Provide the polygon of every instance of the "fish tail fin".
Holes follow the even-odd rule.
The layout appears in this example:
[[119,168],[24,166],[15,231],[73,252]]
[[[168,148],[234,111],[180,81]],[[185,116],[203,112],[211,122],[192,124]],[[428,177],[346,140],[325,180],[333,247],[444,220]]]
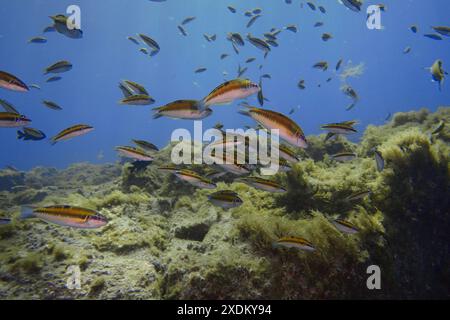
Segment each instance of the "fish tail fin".
[[210,105],[210,104],[206,102],[206,96],[205,98],[198,101],[197,104],[197,105],[200,110],[204,110],[212,105]]
[[162,117],[162,115],[161,114],[157,112],[157,114],[156,112],[153,116],[153,119],[158,119]]
[[22,206],[21,208],[21,212],[19,218],[20,220],[24,220],[29,219],[34,217],[34,208],[30,206]]
[[19,139],[19,140],[23,138],[25,135],[22,131],[18,130],[17,133],[17,139]]
[[57,142],[57,141],[53,139],[49,139],[49,142],[51,146],[54,146]]
[[239,114],[247,116],[250,116],[250,113],[246,110],[241,110],[237,112],[239,113]]

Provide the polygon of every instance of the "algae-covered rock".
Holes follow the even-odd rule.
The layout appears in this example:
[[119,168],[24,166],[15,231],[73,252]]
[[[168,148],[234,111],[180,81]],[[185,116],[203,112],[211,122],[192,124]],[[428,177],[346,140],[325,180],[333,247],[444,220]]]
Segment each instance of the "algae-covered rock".
[[[216,190],[201,190],[181,181],[169,173],[158,170],[158,166],[170,164],[171,144],[156,154],[154,162],[103,165],[77,164],[63,170],[36,168],[28,172],[0,171],[0,200],[4,206],[2,216],[13,217],[12,224],[0,226],[0,298],[51,299],[366,299],[430,298],[448,299],[450,295],[450,250],[449,155],[449,134],[450,110],[447,106],[433,113],[425,109],[394,115],[391,121],[381,126],[368,126],[358,144],[342,136],[325,142],[325,135],[308,137],[310,148],[298,152],[302,159],[290,172],[277,174],[273,179],[287,188],[285,193],[273,194],[257,190],[239,182],[233,182],[231,174],[218,180]],[[20,221],[17,214],[23,204],[41,205],[68,204],[97,210],[109,220],[108,224],[101,229],[89,230],[70,229],[35,220]],[[221,189],[237,192],[244,203],[238,208],[224,210],[208,202],[208,195]],[[287,236],[300,237],[310,241],[315,250],[311,252],[277,246],[276,241]],[[382,290],[367,290],[367,268],[372,265],[381,267]],[[81,289],[71,290],[66,286],[71,266],[80,268]],[[332,222],[338,218],[352,223],[359,232],[353,235],[341,233]],[[334,161],[331,155],[343,151],[352,151],[358,155],[356,159],[342,163]],[[384,158],[384,170],[378,171],[374,156],[375,148]],[[198,166],[183,166],[204,174],[206,167]],[[353,195],[361,192],[365,195],[352,199]]]

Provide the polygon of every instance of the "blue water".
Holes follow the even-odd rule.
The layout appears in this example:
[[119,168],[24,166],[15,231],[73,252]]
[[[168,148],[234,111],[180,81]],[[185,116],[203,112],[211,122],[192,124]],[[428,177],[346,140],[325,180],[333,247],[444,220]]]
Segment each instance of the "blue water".
[[[326,14],[311,11],[304,1],[295,0],[289,5],[283,0],[226,0],[168,0],[160,4],[146,0],[71,1],[53,0],[3,0],[0,9],[0,69],[16,75],[28,84],[38,83],[43,89],[20,93],[0,89],[0,98],[7,100],[33,120],[32,127],[42,130],[50,137],[69,126],[82,123],[94,126],[96,131],[52,147],[48,142],[25,142],[16,140],[16,129],[0,129],[0,166],[13,165],[21,169],[43,166],[65,167],[71,163],[87,161],[94,163],[117,161],[115,146],[130,144],[131,138],[146,139],[162,147],[168,143],[173,130],[182,127],[192,130],[193,122],[162,118],[153,121],[151,108],[179,99],[200,99],[223,81],[223,70],[229,73],[228,79],[235,78],[239,62],[244,68],[247,58],[256,57],[245,76],[257,82],[262,73],[272,74],[272,80],[263,81],[265,96],[271,101],[264,106],[287,114],[293,108],[300,107],[292,116],[302,127],[307,135],[321,133],[320,124],[358,118],[360,132],[369,124],[382,124],[388,114],[427,107],[432,110],[450,103],[450,83],[445,83],[441,93],[426,69],[438,58],[444,60],[444,68],[450,70],[450,38],[436,41],[423,37],[423,33],[432,33],[431,25],[449,25],[450,0],[418,0],[384,1],[388,11],[382,14],[383,30],[368,30],[365,21],[367,4],[376,4],[381,1],[365,1],[363,12],[352,12],[334,0],[313,2],[328,9]],[[81,7],[83,39],[75,41],[57,33],[47,33],[47,44],[27,44],[29,38],[40,35],[51,22],[48,16],[63,13],[72,3]],[[232,31],[261,37],[273,27],[281,28],[289,24],[297,24],[301,30],[296,34],[284,30],[278,37],[280,46],[273,49],[265,61],[261,51],[247,43],[236,56],[225,34]],[[341,82],[334,72],[334,66],[340,58],[358,64],[364,62],[366,69],[362,76],[348,80],[350,84],[362,99],[352,111],[345,110],[351,101],[340,90]],[[116,102],[123,97],[117,86],[120,79],[129,79],[144,85],[157,102],[152,106],[121,106]],[[237,113],[240,107],[234,105],[214,107],[214,115],[204,120],[204,128],[210,127],[220,120],[228,128],[239,128],[253,122]],[[143,55],[127,36],[143,33],[155,39],[161,46],[161,52],[154,57]],[[48,84],[42,70],[57,61],[66,59],[73,63],[73,70],[62,75],[63,81]],[[245,28],[248,20],[243,13],[258,6],[263,9],[263,16],[249,29]],[[196,20],[185,26],[189,37],[180,36],[177,26],[187,16],[197,16]],[[45,99],[57,102],[65,109],[58,112],[45,108],[40,101]],[[324,72],[313,69],[312,64],[324,59],[330,63],[330,71]],[[217,42],[207,43],[202,33],[217,34]],[[321,40],[322,32],[331,32],[335,38],[325,43]],[[297,88],[299,79],[305,79],[307,89],[302,91]],[[420,27],[416,35],[408,29],[413,23]],[[193,74],[198,67],[209,68],[204,74]],[[237,10],[236,15],[228,12],[227,5],[233,5]],[[312,26],[318,20],[326,24],[319,29]],[[218,58],[223,52],[231,55],[225,61]],[[412,46],[412,52],[404,56],[403,48]],[[252,97],[249,102],[257,106],[256,98]],[[331,76],[333,80],[327,84],[326,79]],[[265,65],[262,71],[257,68],[261,64]]]

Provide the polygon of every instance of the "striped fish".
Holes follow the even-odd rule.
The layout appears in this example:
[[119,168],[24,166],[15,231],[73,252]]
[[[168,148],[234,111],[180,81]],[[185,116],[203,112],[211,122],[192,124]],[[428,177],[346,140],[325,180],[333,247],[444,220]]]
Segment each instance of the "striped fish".
[[61,107],[57,104],[51,101],[44,100],[43,103],[44,105],[50,109],[58,111],[62,110],[62,107]]
[[334,123],[328,124],[321,126],[322,129],[334,134],[344,134],[344,135],[353,133],[357,133],[357,130],[352,127],[353,126],[348,124],[353,122],[353,121],[352,122],[338,123]]
[[287,161],[295,163],[299,162],[300,160],[299,158],[294,151],[287,146],[283,144],[280,144],[279,147],[279,156]]
[[256,189],[274,193],[282,193],[287,192],[285,188],[279,184],[273,181],[254,176],[252,177],[248,177],[237,179],[236,181],[242,182]]
[[207,189],[212,189],[216,188],[216,184],[212,182],[212,181],[201,176],[195,172],[190,170],[179,170],[174,172],[175,176],[181,180],[187,182],[196,187]]
[[294,248],[307,251],[315,251],[315,247],[307,240],[303,238],[297,237],[282,237],[284,238],[280,238],[277,242],[274,243],[275,248],[276,247]]
[[369,190],[363,190],[365,191],[360,191],[352,194],[347,197],[346,200],[347,201],[354,201],[365,198],[367,196],[371,194],[371,191]]
[[59,61],[48,67],[44,70],[45,73],[43,74],[56,73],[61,73],[66,72],[72,69],[72,65],[70,62],[66,61]]
[[154,50],[160,51],[160,47],[158,43],[153,39],[148,36],[147,36],[143,34],[139,34],[139,36],[143,41],[146,44]]
[[86,229],[92,229],[101,227],[107,224],[107,219],[96,211],[83,208],[64,205],[65,206],[51,206],[40,208],[23,207],[20,219],[38,218],[42,220],[62,226]]
[[204,109],[200,107],[200,103],[195,100],[177,100],[166,105],[152,109],[157,112],[152,116],[156,119],[164,116],[175,119],[183,119],[198,120],[203,119],[207,117],[212,114],[212,110],[208,108]]
[[341,162],[347,162],[352,160],[356,158],[358,156],[354,153],[348,152],[343,152],[341,153],[335,154],[331,156],[334,160]]
[[148,95],[149,95],[147,91],[144,86],[141,85],[135,82],[129,80],[125,80],[122,82],[137,94]]
[[29,91],[28,87],[25,83],[15,76],[4,71],[0,71],[0,87],[6,89],[14,91],[22,92],[26,92]]
[[224,191],[219,191],[208,196],[208,200],[213,204],[216,206],[222,207],[224,209],[228,209],[235,208],[241,206],[243,202],[236,192],[228,190],[222,190]]
[[8,112],[0,112],[0,127],[10,128],[14,128],[28,126],[31,122],[31,120],[26,117],[26,116]]
[[72,138],[84,135],[93,130],[94,128],[88,125],[80,124],[73,126],[63,130],[51,139],[51,144],[53,145],[60,141],[68,140]]
[[349,222],[341,219],[337,219],[333,221],[332,222],[337,229],[342,232],[348,234],[355,234],[359,232],[359,229],[355,226]]
[[153,161],[154,159],[144,151],[140,149],[132,147],[126,146],[120,146],[116,147],[116,149],[121,156],[127,158],[139,161],[147,161],[145,162]]
[[119,104],[124,105],[149,105],[154,103],[155,101],[153,98],[147,95],[143,94],[139,94],[135,95],[132,95],[124,98],[119,101]]
[[305,136],[302,130],[299,125],[295,123],[292,119],[280,113],[274,111],[252,107],[248,107],[250,108],[240,113],[251,117],[261,125],[267,130],[278,129],[280,138],[281,138],[293,146],[303,148],[307,148],[307,141]]
[[132,141],[137,145],[137,147],[143,150],[148,152],[149,151],[159,151],[158,147],[152,143],[142,140],[137,140],[133,139]]
[[159,165],[158,170],[163,171],[171,172],[175,172],[180,170],[180,168],[173,165],[169,165],[165,166],[160,166]]
[[202,101],[204,106],[207,107],[214,105],[220,105],[229,104],[238,99],[244,99],[256,93],[260,90],[259,86],[247,79],[236,79],[225,82],[216,88],[206,97]]

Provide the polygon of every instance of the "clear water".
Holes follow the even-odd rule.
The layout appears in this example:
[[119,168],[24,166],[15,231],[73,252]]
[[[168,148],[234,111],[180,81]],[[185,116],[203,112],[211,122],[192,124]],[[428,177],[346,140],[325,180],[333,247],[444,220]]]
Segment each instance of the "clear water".
[[[264,80],[264,93],[270,101],[264,106],[287,114],[293,108],[300,107],[292,116],[302,127],[307,135],[321,133],[320,124],[353,119],[360,120],[360,131],[369,124],[382,124],[388,114],[427,107],[432,110],[450,101],[450,91],[446,82],[441,93],[426,69],[438,58],[450,64],[449,38],[437,41],[423,37],[423,33],[432,33],[430,26],[448,24],[449,0],[384,1],[388,11],[382,13],[383,30],[369,30],[366,26],[365,7],[377,1],[367,1],[360,13],[350,11],[336,1],[317,1],[326,7],[327,14],[311,11],[304,1],[294,1],[290,5],[281,0],[274,1],[170,0],[160,3],[145,0],[133,1],[108,0],[55,1],[22,0],[2,2],[0,9],[0,53],[1,69],[16,75],[28,84],[35,83],[43,88],[23,94],[0,89],[0,97],[8,101],[33,120],[32,127],[43,130],[49,138],[68,126],[81,123],[95,126],[95,132],[52,147],[46,141],[26,143],[16,139],[16,129],[0,129],[1,146],[0,166],[13,165],[23,170],[38,166],[54,166],[60,168],[76,162],[114,162],[117,158],[114,146],[128,144],[132,138],[149,140],[161,147],[167,144],[174,129],[182,127],[192,129],[191,121],[176,121],[164,118],[153,120],[148,106],[120,106],[117,101],[122,97],[117,85],[121,79],[129,79],[144,85],[156,100],[154,107],[179,99],[201,99],[224,80],[223,71],[228,72],[227,79],[235,78],[239,63],[243,66],[249,57],[256,57],[245,76],[257,82],[262,73],[270,73],[273,80]],[[73,40],[56,33],[46,34],[48,44],[27,44],[29,38],[40,35],[51,22],[48,16],[63,13],[71,3],[81,7],[83,39]],[[284,31],[279,35],[279,44],[265,60],[261,51],[247,43],[239,55],[235,55],[226,36],[229,31],[260,36],[274,27],[281,28],[289,24],[298,24],[299,33]],[[339,89],[342,84],[333,69],[340,58],[355,65],[365,63],[365,73],[359,77],[347,80],[362,99],[352,111],[345,110],[351,101]],[[238,128],[253,122],[237,113],[237,103],[215,108],[212,116],[204,120],[204,127],[210,127],[220,120],[228,128]],[[161,46],[161,53],[151,58],[139,52],[139,47],[129,41],[127,36],[143,33],[155,39]],[[58,83],[45,83],[44,68],[64,58],[75,66]],[[258,7],[263,9],[262,17],[249,29],[243,11]],[[185,26],[189,36],[181,36],[176,26],[187,16],[197,16],[196,20]],[[45,99],[57,102],[65,110],[58,112],[45,108],[40,101]],[[327,60],[331,67],[326,73],[311,67],[319,60]],[[217,41],[208,43],[202,33],[217,34]],[[334,38],[326,43],[320,39],[322,32],[332,33]],[[301,78],[306,80],[306,90],[298,90],[297,83]],[[408,29],[414,23],[420,27],[416,35]],[[237,10],[236,15],[228,12],[227,5],[233,5]],[[206,72],[199,74],[193,72],[200,67],[208,68]],[[412,46],[411,54],[402,54],[406,46]],[[323,27],[313,28],[316,21],[325,22]],[[226,60],[218,59],[223,52],[230,55]],[[248,102],[256,106],[256,98],[252,97]],[[330,83],[325,82],[328,77],[334,77]]]

